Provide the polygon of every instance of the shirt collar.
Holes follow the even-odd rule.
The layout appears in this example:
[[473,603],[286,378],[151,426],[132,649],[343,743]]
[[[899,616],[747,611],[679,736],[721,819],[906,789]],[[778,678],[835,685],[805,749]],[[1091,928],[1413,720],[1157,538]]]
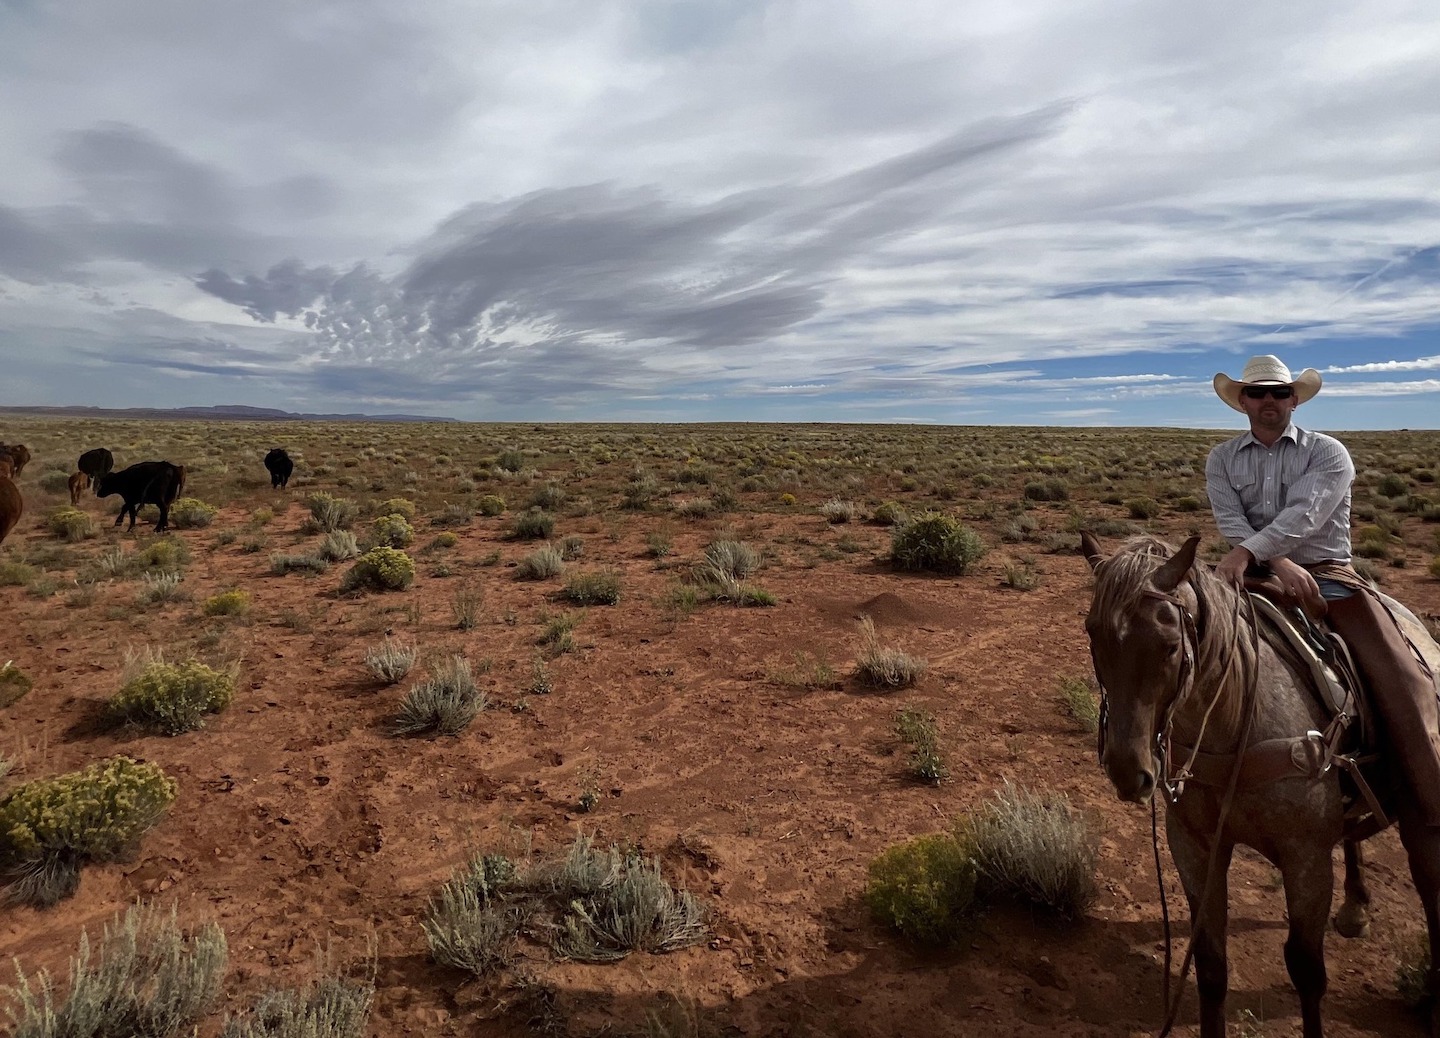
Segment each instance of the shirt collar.
[[[1303,446],[1304,431],[1295,425],[1292,420],[1281,435],[1280,440],[1289,439],[1298,446]],[[1241,436],[1241,447],[1256,446],[1265,446],[1248,430]]]

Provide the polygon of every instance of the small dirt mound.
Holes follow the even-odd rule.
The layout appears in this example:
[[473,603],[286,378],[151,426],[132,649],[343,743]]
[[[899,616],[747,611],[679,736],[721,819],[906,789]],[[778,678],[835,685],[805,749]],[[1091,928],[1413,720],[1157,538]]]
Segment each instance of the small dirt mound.
[[869,616],[877,626],[908,624],[918,623],[927,618],[929,611],[912,604],[899,595],[889,592],[884,592],[867,599],[854,607],[854,614],[857,618],[863,615]]

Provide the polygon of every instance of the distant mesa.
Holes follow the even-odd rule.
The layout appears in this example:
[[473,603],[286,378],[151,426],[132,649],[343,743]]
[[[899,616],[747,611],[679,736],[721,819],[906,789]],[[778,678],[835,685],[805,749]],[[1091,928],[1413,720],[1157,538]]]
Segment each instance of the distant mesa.
[[9,406],[0,404],[0,412],[43,416],[186,420],[269,421],[422,422],[459,422],[453,418],[403,414],[384,414],[374,415],[359,413],[332,414],[296,413],[278,409],[238,405],[224,405],[169,408],[106,408],[87,406]]

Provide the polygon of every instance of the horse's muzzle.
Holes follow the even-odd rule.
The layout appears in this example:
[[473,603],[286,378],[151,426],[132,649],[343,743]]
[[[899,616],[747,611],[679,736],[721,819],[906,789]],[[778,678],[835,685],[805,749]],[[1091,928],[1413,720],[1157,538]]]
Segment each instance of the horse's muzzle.
[[1126,802],[1145,804],[1149,802],[1155,791],[1156,779],[1153,758],[1147,767],[1134,760],[1123,761],[1107,753],[1103,762],[1105,770],[1119,799]]

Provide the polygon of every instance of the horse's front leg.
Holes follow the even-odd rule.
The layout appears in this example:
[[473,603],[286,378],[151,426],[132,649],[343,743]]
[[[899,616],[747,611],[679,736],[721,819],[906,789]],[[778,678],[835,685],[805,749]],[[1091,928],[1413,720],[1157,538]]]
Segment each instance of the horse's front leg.
[[1363,847],[1357,842],[1346,838],[1343,842],[1345,872],[1344,883],[1345,900],[1334,921],[1337,932],[1347,938],[1361,938],[1368,935],[1369,927],[1368,907],[1371,899],[1364,878]]
[[1210,863],[1210,847],[1176,821],[1173,810],[1166,819],[1170,846],[1191,910],[1191,936],[1200,1006],[1200,1038],[1224,1038],[1226,1033],[1225,1006],[1228,990],[1227,930],[1228,926],[1228,873],[1233,853],[1233,843],[1218,847],[1213,865],[1215,876],[1207,878],[1207,867]]
[[1333,897],[1332,849],[1327,846],[1298,849],[1278,863],[1283,877],[1289,921],[1289,935],[1284,948],[1285,959],[1290,976],[1300,998],[1303,1038],[1323,1038],[1321,1003],[1328,984],[1323,945]]

